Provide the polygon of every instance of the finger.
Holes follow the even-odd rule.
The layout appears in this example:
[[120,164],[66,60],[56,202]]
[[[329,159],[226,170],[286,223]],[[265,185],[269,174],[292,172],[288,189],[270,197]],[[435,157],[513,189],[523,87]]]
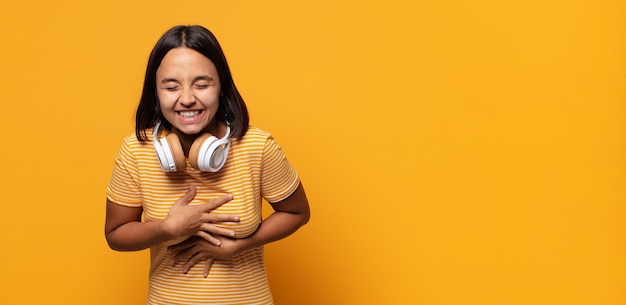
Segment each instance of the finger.
[[168,247],[167,249],[171,254],[175,254],[179,253],[189,247],[182,246],[184,245],[176,244],[178,245],[173,245]]
[[189,259],[183,268],[183,273],[186,274],[188,273],[191,268],[204,259],[200,253],[198,253]]
[[221,228],[211,224],[205,223],[201,225],[200,229],[208,234],[225,236],[229,237],[233,237],[235,236],[235,232],[231,230],[223,228]]
[[190,237],[185,240],[173,245],[168,246],[168,251],[173,252],[181,251],[185,249],[189,248],[193,246],[197,243],[198,239],[194,237]]
[[203,230],[195,233],[195,235],[204,239],[210,243],[216,246],[220,246],[221,245],[221,241]]
[[210,270],[214,261],[214,259],[210,258],[208,260],[207,258],[205,265],[203,274],[204,278],[207,278]]
[[189,189],[187,191],[184,196],[179,199],[179,203],[182,204],[189,204],[195,197],[196,193],[196,189],[194,185],[190,185]]
[[239,222],[240,220],[239,216],[228,214],[222,214],[208,213],[204,213],[202,217],[202,221],[207,223],[211,223],[232,222]]
[[180,254],[181,253],[175,253],[170,260],[170,264],[172,267],[176,267],[180,262],[184,260],[183,256],[182,258]]
[[185,273],[190,269],[185,269],[187,265],[187,263],[200,253],[200,252],[190,249],[186,249],[186,250],[179,252],[172,256],[171,260],[170,261],[173,267],[174,267],[179,264],[184,263],[183,266],[183,272]]
[[232,200],[235,197],[231,194],[227,194],[223,196],[210,201],[207,203],[200,205],[205,213],[215,209],[228,202]]
[[172,252],[172,256],[170,260],[170,263],[172,267],[174,267],[180,263],[180,262],[185,260],[186,257],[189,257],[189,253],[188,255],[187,253],[185,257],[184,251],[179,251],[177,252]]

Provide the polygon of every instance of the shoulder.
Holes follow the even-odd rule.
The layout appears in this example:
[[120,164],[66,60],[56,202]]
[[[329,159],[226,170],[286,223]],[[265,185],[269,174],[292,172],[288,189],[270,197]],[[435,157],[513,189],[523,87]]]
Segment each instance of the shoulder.
[[[123,138],[121,146],[121,150],[129,153],[133,153],[142,151],[148,149],[153,149],[153,144],[151,136],[148,141],[144,142],[139,141],[134,133],[128,135]],[[146,131],[151,133],[151,130]]]
[[243,138],[260,138],[265,139],[273,137],[270,133],[259,128],[251,125],[248,129],[246,133]]
[[254,126],[249,126],[247,131],[242,138],[235,139],[231,139],[231,149],[232,155],[245,155],[252,158],[260,160],[266,150],[270,142],[274,142],[271,133]]
[[250,145],[259,144],[264,145],[267,140],[272,138],[272,135],[268,132],[254,126],[250,126],[244,136],[238,139],[233,139],[233,145]]

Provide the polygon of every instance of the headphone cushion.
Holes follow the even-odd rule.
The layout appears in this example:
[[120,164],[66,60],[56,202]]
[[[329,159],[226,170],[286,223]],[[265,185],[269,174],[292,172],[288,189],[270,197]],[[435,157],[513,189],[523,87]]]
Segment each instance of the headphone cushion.
[[190,148],[189,155],[189,162],[192,167],[199,170],[199,165],[200,151],[205,141],[211,137],[213,136],[209,133],[205,133],[201,135],[195,140]]
[[173,157],[177,172],[178,171],[184,171],[186,167],[185,157],[184,152],[181,145],[177,135],[173,133],[169,133],[166,137],[167,142]]

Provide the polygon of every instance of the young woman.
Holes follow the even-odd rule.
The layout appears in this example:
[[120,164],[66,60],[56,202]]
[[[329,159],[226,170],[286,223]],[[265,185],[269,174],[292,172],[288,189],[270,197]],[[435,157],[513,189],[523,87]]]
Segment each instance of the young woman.
[[[176,26],[165,33],[156,44],[149,57],[141,99],[137,109],[135,133],[125,138],[118,155],[107,191],[107,207],[105,233],[110,248],[121,251],[134,251],[150,248],[151,258],[147,304],[273,304],[264,266],[263,245],[289,236],[309,220],[309,205],[297,173],[291,166],[280,148],[269,133],[249,125],[247,108],[234,83],[226,60],[218,41],[210,31],[200,26]],[[265,219],[261,220],[261,202],[263,198],[270,203],[275,212]]]

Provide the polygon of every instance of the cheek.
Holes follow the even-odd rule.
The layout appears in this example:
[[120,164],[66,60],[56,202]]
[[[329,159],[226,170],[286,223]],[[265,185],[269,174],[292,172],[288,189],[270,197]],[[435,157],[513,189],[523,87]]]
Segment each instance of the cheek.
[[206,107],[210,109],[217,109],[219,105],[219,95],[213,94],[204,94],[206,95],[199,96],[199,98],[202,103]]
[[176,97],[171,94],[169,94],[166,92],[157,92],[157,96],[159,105],[160,105],[161,109],[165,109],[169,106],[173,105],[176,101]]

